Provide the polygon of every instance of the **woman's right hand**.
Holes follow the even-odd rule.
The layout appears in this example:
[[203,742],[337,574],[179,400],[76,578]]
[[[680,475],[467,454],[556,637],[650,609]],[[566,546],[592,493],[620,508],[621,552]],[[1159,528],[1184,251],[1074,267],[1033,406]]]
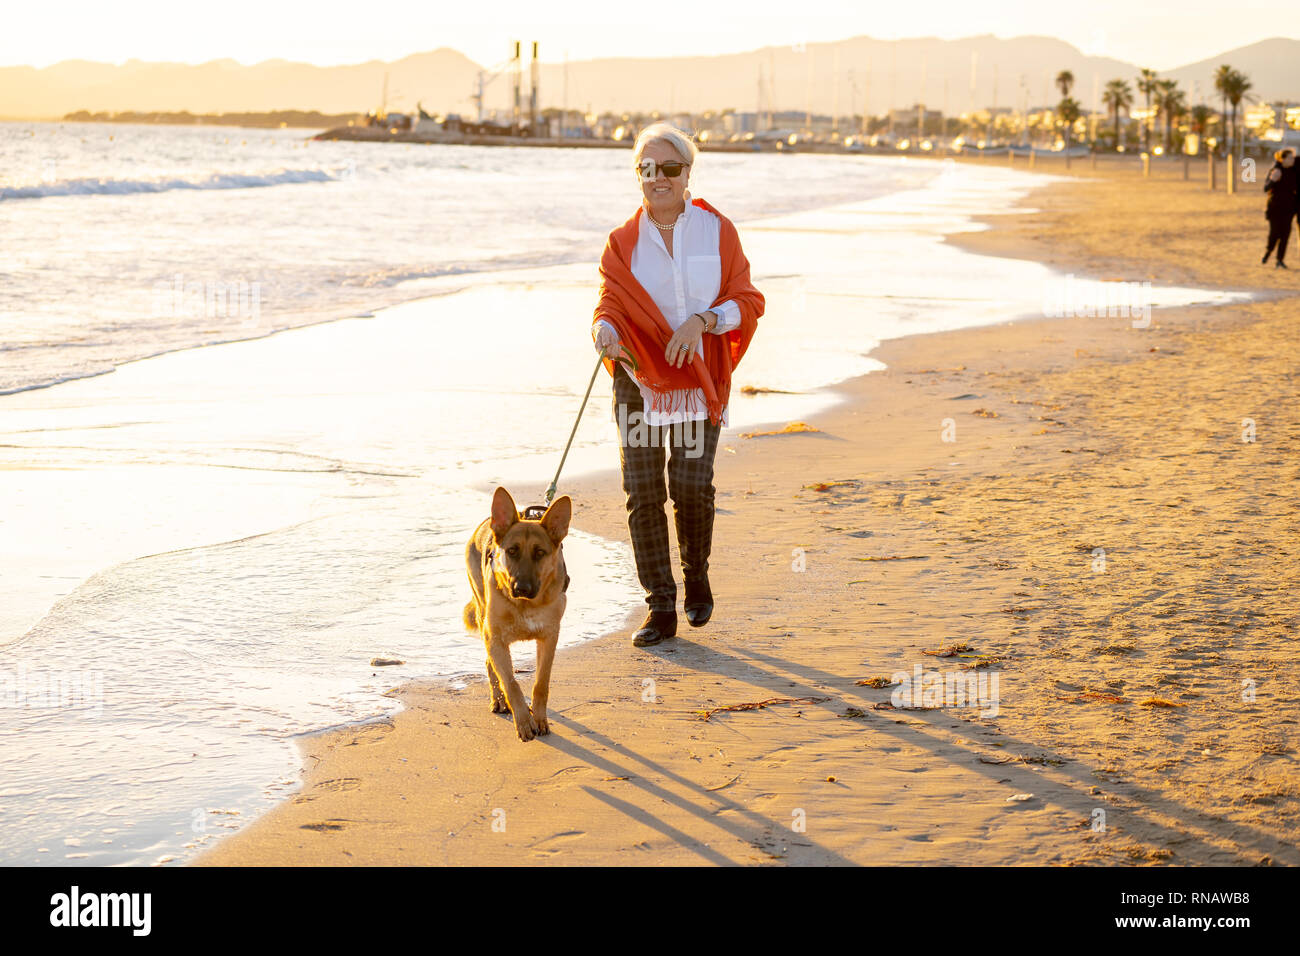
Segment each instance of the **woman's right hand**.
[[608,358],[615,359],[619,342],[618,334],[609,326],[603,324],[598,327],[594,341],[595,348]]

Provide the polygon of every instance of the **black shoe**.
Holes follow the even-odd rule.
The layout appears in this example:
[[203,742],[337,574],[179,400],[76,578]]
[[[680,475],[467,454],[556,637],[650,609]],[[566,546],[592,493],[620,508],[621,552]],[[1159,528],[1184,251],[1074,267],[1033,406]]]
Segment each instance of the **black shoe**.
[[696,581],[685,580],[684,610],[689,623],[693,627],[699,627],[705,625],[710,619],[713,609],[713,597],[707,576]]
[[676,637],[677,617],[675,610],[659,611],[650,609],[642,626],[635,634],[632,643],[639,647],[654,645],[666,639]]
[[1283,261],[1279,260],[1275,262],[1275,268],[1290,269]]
[[1267,264],[1268,261],[1271,254],[1271,250],[1270,252],[1266,252],[1261,261],[1261,264]]

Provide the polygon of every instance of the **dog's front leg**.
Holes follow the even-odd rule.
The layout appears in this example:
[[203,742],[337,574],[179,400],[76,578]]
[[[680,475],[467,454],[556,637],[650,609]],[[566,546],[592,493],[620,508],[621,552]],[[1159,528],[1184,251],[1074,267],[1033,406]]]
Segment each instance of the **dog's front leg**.
[[491,713],[503,713],[508,711],[508,704],[489,658],[486,663],[486,670],[490,681],[491,699]]
[[532,740],[539,730],[531,714],[521,689],[514,675],[512,661],[508,645],[497,639],[489,637],[486,643],[489,662],[496,674],[501,687],[505,694],[520,739],[525,741]]
[[537,641],[537,671],[532,693],[531,712],[538,728],[539,735],[549,734],[549,727],[547,717],[547,707],[549,695],[549,682],[558,639],[558,631],[545,639]]

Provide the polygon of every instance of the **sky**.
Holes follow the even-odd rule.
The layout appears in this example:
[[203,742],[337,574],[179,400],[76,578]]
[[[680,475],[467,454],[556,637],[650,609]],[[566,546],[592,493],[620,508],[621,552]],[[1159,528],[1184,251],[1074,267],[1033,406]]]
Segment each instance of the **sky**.
[[863,35],[879,38],[1047,35],[1061,38],[1089,54],[1110,56],[1161,72],[1273,36],[1300,38],[1300,16],[1278,17],[1279,0],[1233,0],[1227,17],[1223,0],[1089,0],[1078,3],[1051,3],[1044,0],[929,0],[909,3],[848,0],[664,0],[639,3],[614,0],[565,0],[559,3],[517,0],[466,3],[461,0],[315,0],[311,4],[281,0],[229,0],[188,11],[174,0],[45,0],[7,5],[0,37],[0,65],[46,66],[70,58],[121,64],[129,59],[196,63],[227,58],[247,64],[275,58],[329,65],[393,59],[446,46],[458,49],[481,65],[491,66],[507,59],[510,39],[538,40],[543,61],[611,56],[667,56],[741,52],[771,45],[837,40]]

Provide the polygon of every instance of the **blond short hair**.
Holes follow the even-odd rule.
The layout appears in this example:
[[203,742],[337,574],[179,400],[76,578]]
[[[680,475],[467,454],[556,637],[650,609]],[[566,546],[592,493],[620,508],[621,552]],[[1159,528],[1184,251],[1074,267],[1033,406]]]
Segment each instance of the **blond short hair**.
[[682,158],[685,163],[694,164],[698,151],[690,135],[668,123],[658,122],[646,127],[639,133],[634,146],[634,165],[639,165],[645,148],[652,142],[662,142],[671,146]]

